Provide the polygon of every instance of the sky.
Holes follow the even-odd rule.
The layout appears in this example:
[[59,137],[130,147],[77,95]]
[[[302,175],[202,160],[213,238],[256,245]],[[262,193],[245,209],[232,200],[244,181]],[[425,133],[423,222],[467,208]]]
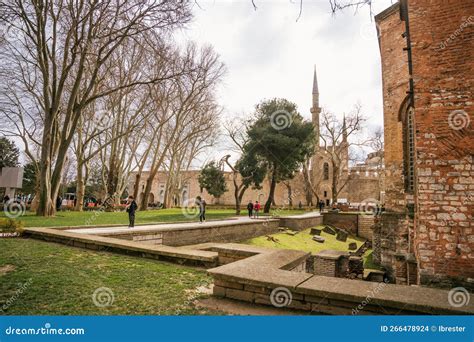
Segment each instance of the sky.
[[[350,8],[332,15],[329,0],[304,0],[301,17],[297,20],[299,12],[299,1],[281,0],[261,1],[255,0],[258,9],[254,9],[250,0],[228,1],[208,1],[198,0],[199,7],[195,5],[193,22],[180,32],[180,39],[193,40],[199,43],[212,45],[226,66],[227,72],[218,91],[218,99],[226,116],[247,116],[251,114],[255,105],[264,99],[283,97],[297,104],[300,114],[310,120],[311,96],[314,65],[317,70],[321,107],[331,111],[340,117],[351,111],[356,103],[360,103],[364,114],[368,119],[368,130],[383,126],[382,88],[380,58],[375,23],[368,6],[355,10]],[[372,14],[377,14],[392,4],[394,0],[375,0],[372,6]]]

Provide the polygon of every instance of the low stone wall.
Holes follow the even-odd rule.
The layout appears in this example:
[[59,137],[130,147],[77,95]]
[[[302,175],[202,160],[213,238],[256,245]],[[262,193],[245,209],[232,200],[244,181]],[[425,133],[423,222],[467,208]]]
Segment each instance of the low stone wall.
[[373,233],[373,227],[375,223],[374,216],[375,215],[359,215],[358,218],[358,231],[357,236],[361,237],[370,241],[372,241]]
[[333,213],[329,212],[323,214],[323,224],[329,225],[344,229],[352,234],[363,238],[371,241],[372,239],[375,216],[370,214],[346,213]]
[[119,232],[105,233],[101,233],[100,236],[112,237],[127,240],[137,241],[154,244],[160,244],[170,246],[183,246],[211,242],[233,242],[240,241],[264,235],[271,234],[278,232],[279,223],[279,219],[256,219],[256,220],[240,222],[236,220],[231,220],[219,224],[211,225],[200,225],[198,222],[195,226],[180,228],[155,228],[148,230]]
[[318,213],[314,214],[307,214],[295,216],[282,217],[278,220],[280,220],[280,227],[284,227],[299,231],[314,227],[323,224],[323,216]]
[[438,314],[465,315],[474,313],[474,302],[462,307],[453,307],[448,300],[448,291],[437,289],[389,284],[382,282],[372,282],[314,275],[309,273],[301,272],[310,255],[300,251],[288,250],[266,251],[248,258],[208,270],[209,274],[214,278],[214,285],[213,294],[216,296],[240,300],[252,303],[285,307],[317,313],[342,315],[359,314]]
[[354,235],[357,235],[358,231],[358,214],[354,214],[344,213],[345,214],[337,213],[323,213],[323,224],[331,225],[336,227],[341,228]]
[[101,251],[106,251],[148,258],[173,262],[195,266],[210,267],[218,265],[218,253],[210,251],[196,250],[158,245],[153,245],[144,243],[94,235],[73,233],[59,230],[43,228],[24,228],[23,236],[42,240],[64,244],[70,246]]
[[[348,264],[349,253],[336,251],[332,250],[324,250],[314,255],[313,260],[313,274],[318,275],[332,277],[341,277],[345,276],[346,271]],[[347,258],[342,258],[345,256]]]

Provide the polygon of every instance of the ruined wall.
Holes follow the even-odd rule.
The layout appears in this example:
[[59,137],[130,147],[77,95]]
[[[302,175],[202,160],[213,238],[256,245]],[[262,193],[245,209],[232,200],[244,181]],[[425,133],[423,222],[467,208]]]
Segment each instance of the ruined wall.
[[402,124],[399,118],[399,112],[403,102],[407,95],[408,87],[408,68],[407,57],[402,47],[407,46],[402,34],[405,30],[405,25],[400,19],[399,4],[397,3],[376,16],[376,21],[379,38],[379,42],[381,58],[383,89],[384,121],[384,147],[385,169],[385,204],[387,209],[397,211],[405,211],[405,200],[403,170],[403,141]]
[[404,172],[408,158],[404,149],[403,118],[407,108],[405,98],[408,86],[406,41],[402,34],[405,30],[405,22],[400,19],[400,6],[396,4],[376,16],[382,62],[384,105],[386,187],[385,200],[387,211],[377,222],[374,232],[375,257],[389,270],[397,283],[417,283],[436,286],[472,286],[468,281],[474,277],[473,197],[474,193],[472,155],[474,148],[474,134],[470,120],[473,107],[472,97],[474,17],[466,15],[474,12],[473,1],[408,0],[408,20],[410,32],[414,88],[414,117],[413,121],[414,145],[414,182],[412,194],[405,193]]
[[381,186],[383,176],[377,172],[377,175],[366,176],[362,174],[351,173],[347,185],[348,191],[348,195],[351,203],[358,203],[373,202],[374,199],[382,203],[381,193],[383,190]]
[[474,1],[414,0],[409,2],[409,17],[412,43],[413,65],[413,72],[415,87],[415,114],[417,165],[417,182],[415,226],[414,240],[419,267],[420,282],[424,284],[451,285],[462,284],[474,276],[474,221],[473,216],[474,174],[473,163],[474,139],[473,125],[471,121],[474,107],[472,97],[474,59]]

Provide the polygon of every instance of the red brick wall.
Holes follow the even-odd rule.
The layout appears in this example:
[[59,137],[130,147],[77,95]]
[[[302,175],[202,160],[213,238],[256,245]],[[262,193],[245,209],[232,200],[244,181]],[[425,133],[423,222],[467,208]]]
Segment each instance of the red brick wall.
[[416,207],[414,240],[419,269],[420,281],[427,284],[434,281],[452,280],[458,282],[474,277],[474,235],[472,230],[474,226],[473,214],[474,174],[472,159],[474,148],[473,124],[467,122],[472,119],[473,111],[472,93],[474,64],[474,2],[462,0],[411,0],[409,4],[409,19],[412,43],[413,71],[415,89],[415,112],[417,175]]
[[399,110],[408,90],[408,79],[409,75],[408,71],[407,56],[403,49],[406,44],[405,39],[401,36],[405,29],[405,25],[400,19],[398,3],[376,16],[376,22],[379,35],[379,42],[381,57],[383,88],[384,119],[385,163],[385,202],[386,208],[390,210],[401,211],[405,211],[405,204],[403,172],[403,144],[402,125],[399,119]]

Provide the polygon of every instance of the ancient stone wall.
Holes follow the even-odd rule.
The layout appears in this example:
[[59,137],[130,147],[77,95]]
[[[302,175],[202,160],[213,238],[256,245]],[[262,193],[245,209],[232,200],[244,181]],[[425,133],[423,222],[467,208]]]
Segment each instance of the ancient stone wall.
[[474,135],[472,119],[474,107],[472,98],[474,61],[474,1],[415,0],[409,2],[409,21],[411,31],[415,95],[416,169],[417,191],[415,195],[416,204],[414,241],[419,267],[420,282],[424,284],[454,285],[466,282],[474,277],[474,200],[474,169],[473,165]]

